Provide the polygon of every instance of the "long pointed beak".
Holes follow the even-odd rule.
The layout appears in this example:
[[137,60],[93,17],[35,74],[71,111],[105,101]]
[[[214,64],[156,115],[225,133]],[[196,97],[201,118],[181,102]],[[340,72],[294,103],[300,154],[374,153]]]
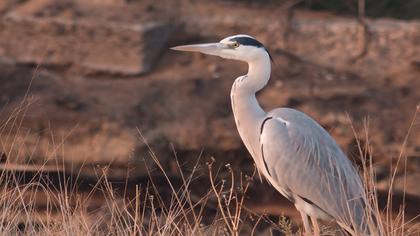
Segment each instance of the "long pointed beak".
[[221,50],[224,49],[223,45],[220,43],[208,43],[204,44],[200,44],[186,45],[173,47],[170,49],[174,50],[183,51],[196,52],[200,52],[205,54],[214,55],[220,55]]

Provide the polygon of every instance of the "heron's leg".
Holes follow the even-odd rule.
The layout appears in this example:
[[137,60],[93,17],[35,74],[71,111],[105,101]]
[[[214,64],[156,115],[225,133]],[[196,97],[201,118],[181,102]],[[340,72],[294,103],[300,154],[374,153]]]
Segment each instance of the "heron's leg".
[[314,236],[320,236],[320,230],[319,225],[316,218],[312,217],[310,217],[311,219],[312,224],[314,233]]
[[308,217],[305,213],[301,212],[300,212],[302,219],[304,227],[305,233],[304,231],[304,235],[312,235],[312,233],[309,222]]

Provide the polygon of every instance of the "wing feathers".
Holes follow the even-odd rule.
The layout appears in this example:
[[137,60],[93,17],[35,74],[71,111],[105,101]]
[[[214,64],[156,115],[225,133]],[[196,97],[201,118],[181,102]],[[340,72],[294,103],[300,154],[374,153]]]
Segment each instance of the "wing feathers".
[[289,191],[307,203],[316,207],[343,223],[349,224],[363,220],[363,205],[366,201],[360,177],[350,162],[329,134],[313,120],[304,114],[292,109],[280,108],[269,113],[270,117],[266,118],[261,126],[260,143],[265,166],[278,186]]

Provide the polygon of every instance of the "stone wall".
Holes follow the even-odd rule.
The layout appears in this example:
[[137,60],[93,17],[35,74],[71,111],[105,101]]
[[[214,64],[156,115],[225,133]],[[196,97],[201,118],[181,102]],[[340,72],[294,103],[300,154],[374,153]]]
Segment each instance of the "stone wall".
[[[133,22],[126,19],[111,19],[109,11],[114,10],[113,6],[104,7],[73,1],[32,0],[20,5],[4,15],[2,19],[2,29],[0,33],[0,55],[19,63],[42,64],[60,66],[73,65],[82,67],[90,70],[109,73],[117,73],[126,75],[141,74],[149,71],[158,58],[174,27],[166,19],[141,19]],[[127,6],[124,8],[118,9],[120,13],[133,14]],[[96,10],[95,17],[90,16],[92,8]]]

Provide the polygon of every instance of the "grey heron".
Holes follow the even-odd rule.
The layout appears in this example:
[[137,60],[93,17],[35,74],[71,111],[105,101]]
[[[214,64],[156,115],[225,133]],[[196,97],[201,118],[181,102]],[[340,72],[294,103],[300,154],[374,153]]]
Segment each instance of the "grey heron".
[[267,85],[271,75],[271,57],[264,45],[253,37],[241,34],[228,37],[216,43],[212,43],[177,46],[172,50],[199,52],[224,58],[242,61],[248,63],[248,74],[239,77],[234,81],[231,91],[231,103],[236,125],[242,141],[253,158],[259,171],[275,189],[292,202],[300,213],[303,221],[305,233],[312,234],[309,219],[311,220],[314,234],[319,236],[320,230],[316,219],[334,220],[345,230],[353,235],[369,235],[374,234],[368,229],[367,214],[370,209],[361,179],[355,168],[328,132],[309,116],[297,110],[289,108],[279,108],[266,112],[261,107],[258,102],[255,93]]

